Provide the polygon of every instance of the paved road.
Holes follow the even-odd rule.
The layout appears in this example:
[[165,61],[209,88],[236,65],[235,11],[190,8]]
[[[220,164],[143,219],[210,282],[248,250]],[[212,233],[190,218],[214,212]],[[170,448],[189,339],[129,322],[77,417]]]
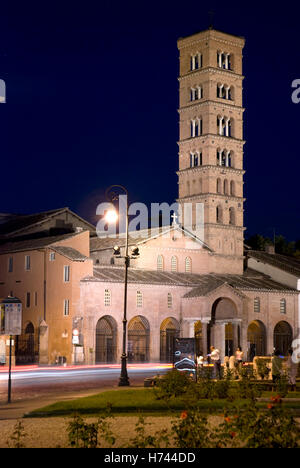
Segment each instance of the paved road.
[[[120,365],[104,365],[102,366],[89,366],[49,367],[27,366],[13,368],[12,374],[12,400],[14,401],[31,399],[81,391],[99,390],[118,386],[120,374]],[[128,374],[131,386],[141,385],[146,377],[164,373],[172,366],[153,363],[155,364],[132,364],[128,365]],[[6,403],[7,399],[8,377],[8,373],[6,368],[0,368],[0,404]]]

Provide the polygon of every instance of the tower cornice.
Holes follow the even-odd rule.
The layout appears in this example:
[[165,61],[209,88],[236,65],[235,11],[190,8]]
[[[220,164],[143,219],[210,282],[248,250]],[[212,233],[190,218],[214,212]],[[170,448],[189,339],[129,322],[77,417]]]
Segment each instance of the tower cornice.
[[184,197],[182,197],[176,201],[193,201],[194,199],[205,198],[215,198],[213,199],[219,198],[225,200],[239,202],[245,202],[246,198],[228,195],[225,195],[220,193],[216,193],[206,192],[207,193],[202,193],[196,194],[191,196],[191,195]]
[[192,76],[204,74],[208,72],[210,72],[214,74],[217,74],[228,77],[229,76],[237,78],[243,81],[245,78],[245,76],[237,73],[232,70],[215,67],[209,66],[208,67],[204,67],[200,69],[195,70],[191,70],[187,73],[178,77],[179,82],[187,78]]
[[206,170],[214,172],[216,171],[220,174],[236,174],[243,175],[247,172],[245,170],[233,168],[234,167],[227,167],[216,165],[204,165],[200,166],[196,166],[191,168],[189,166],[188,168],[177,171],[175,172],[178,176],[183,173],[191,172],[194,173],[205,172]]
[[184,106],[181,107],[177,110],[179,114],[186,110],[199,107],[199,108],[202,107],[207,104],[211,104],[215,106],[216,105],[220,107],[230,109],[230,110],[235,109],[240,111],[243,112],[245,111],[245,108],[234,104],[231,104],[227,101],[221,100],[223,101],[215,100],[211,100],[205,99],[207,100],[200,99],[202,100],[194,101],[190,102],[188,105]]
[[208,133],[195,137],[192,137],[185,139],[180,140],[176,143],[179,145],[182,143],[195,141],[203,139],[209,139],[213,138],[219,140],[217,141],[226,142],[232,142],[239,143],[243,145],[246,143],[246,140],[234,138],[235,137],[227,137],[216,134]]

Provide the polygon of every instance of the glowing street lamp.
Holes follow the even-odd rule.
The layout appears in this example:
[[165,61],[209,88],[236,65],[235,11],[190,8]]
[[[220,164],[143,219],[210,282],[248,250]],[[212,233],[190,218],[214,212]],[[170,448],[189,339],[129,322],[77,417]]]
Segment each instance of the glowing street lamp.
[[[128,269],[130,261],[130,258],[136,258],[139,254],[139,248],[134,248],[130,256],[128,253],[128,226],[129,222],[128,217],[128,192],[126,188],[120,185],[115,185],[108,188],[106,192],[107,198],[110,198],[110,201],[115,201],[119,196],[111,189],[120,189],[124,191],[126,195],[126,210],[125,214],[126,220],[126,234],[125,249],[124,256],[121,255],[121,250],[118,245],[114,246],[114,256],[118,258],[124,258],[125,262],[124,287],[124,301],[123,324],[123,342],[121,360],[121,373],[119,382],[119,386],[130,386],[127,370],[126,336],[127,328],[127,293],[128,273]],[[118,213],[114,210],[110,210],[106,212],[105,218],[108,223],[114,223],[119,219]]]

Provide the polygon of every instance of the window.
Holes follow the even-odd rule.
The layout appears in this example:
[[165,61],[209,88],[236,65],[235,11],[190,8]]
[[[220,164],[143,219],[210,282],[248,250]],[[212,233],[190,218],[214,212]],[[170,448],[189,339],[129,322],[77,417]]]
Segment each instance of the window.
[[38,294],[39,293],[35,292],[34,300],[35,304],[35,306],[39,305],[37,304],[38,298]]
[[232,100],[232,96],[233,92],[232,93],[232,88],[225,84],[217,84],[217,97],[223,99],[228,100]]
[[172,256],[171,261],[171,271],[173,272],[177,272],[177,258],[176,256]]
[[163,266],[164,262],[163,261],[163,257],[162,255],[158,255],[157,260],[157,271],[163,271]]
[[168,292],[167,299],[168,308],[172,308],[173,303],[172,299],[172,295],[173,294],[169,293]]
[[224,181],[224,194],[227,195],[228,195],[228,181],[226,178]]
[[136,303],[137,307],[143,307],[143,297],[142,292],[138,291],[137,290],[136,299]]
[[198,53],[196,54],[191,56],[190,67],[191,71],[197,70],[203,66],[203,59],[202,54]]
[[31,256],[27,255],[25,257],[25,270],[28,271],[31,269],[31,264],[30,257]]
[[235,212],[234,208],[230,207],[232,208],[229,208],[229,224],[234,225],[236,224],[235,216]]
[[217,152],[217,157],[216,161],[217,165],[224,167],[232,167],[232,156],[230,151],[218,149]]
[[203,131],[203,126],[202,119],[200,118],[198,118],[191,121],[191,138],[197,137],[202,135]]
[[64,282],[69,282],[70,280],[70,266],[64,266]]
[[55,252],[50,252],[49,257],[49,261],[54,261],[55,259]]
[[105,289],[104,294],[104,306],[111,306],[111,291],[107,289]]
[[203,90],[201,86],[197,86],[196,88],[191,88],[190,91],[190,97],[191,101],[194,101],[199,100],[203,98]]
[[13,257],[9,257],[8,260],[8,272],[11,272],[9,273],[13,272]]
[[254,312],[256,313],[260,313],[260,298],[255,298],[254,301]]
[[280,302],[280,313],[282,314],[286,314],[286,301],[285,299],[281,299]]
[[222,223],[222,209],[219,205],[216,209],[216,222],[218,223]]
[[192,267],[192,261],[190,257],[186,257],[185,262],[185,272],[187,273],[191,273]]
[[31,299],[30,296],[30,292],[27,292],[26,295],[26,307],[29,308],[30,306]]
[[218,67],[223,69],[232,70],[232,57],[230,53],[218,51],[217,54],[217,61]]
[[232,181],[230,183],[230,194],[231,196],[235,196],[235,183],[236,182]]
[[190,153],[190,166],[191,168],[195,167],[202,166],[203,161],[202,157],[202,153],[201,152],[198,152],[194,153]]
[[64,305],[63,314],[64,316],[68,316],[69,314],[69,299],[65,299],[64,301]]

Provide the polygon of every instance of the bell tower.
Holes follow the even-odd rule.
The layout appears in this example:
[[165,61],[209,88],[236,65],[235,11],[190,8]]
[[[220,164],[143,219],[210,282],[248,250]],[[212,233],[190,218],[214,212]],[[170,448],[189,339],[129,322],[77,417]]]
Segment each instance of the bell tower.
[[243,206],[244,202],[243,193],[243,118],[242,87],[243,83],[242,66],[242,52],[245,42],[243,38],[223,33],[210,29],[178,40],[180,66],[179,81],[179,169],[178,173],[179,197],[177,201],[182,207],[184,214],[184,204],[191,204],[193,215],[190,222],[190,226],[186,224],[183,216],[184,227],[193,231],[197,235],[199,231],[197,223],[196,208],[197,204],[202,204],[204,214],[202,239],[212,251],[210,271],[238,274],[243,272]]

